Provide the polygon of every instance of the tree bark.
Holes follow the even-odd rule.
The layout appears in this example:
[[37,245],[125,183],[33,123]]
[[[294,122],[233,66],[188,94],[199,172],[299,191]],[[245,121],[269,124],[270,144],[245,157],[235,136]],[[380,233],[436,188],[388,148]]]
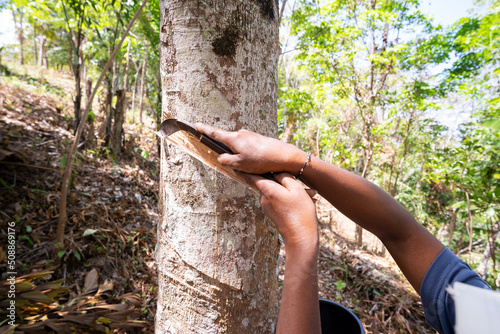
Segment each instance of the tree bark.
[[74,29],[72,32],[73,37],[72,39],[76,53],[76,55],[71,55],[75,57],[71,59],[72,63],[72,72],[74,77],[75,89],[75,97],[73,101],[74,105],[75,120],[74,121],[74,132],[76,135],[76,132],[82,119],[81,100],[82,100],[81,85],[81,54],[82,36],[81,25],[75,35]]
[[105,111],[104,132],[103,139],[105,147],[110,147],[110,142],[111,132],[112,120],[114,116],[114,111],[112,107],[112,101],[113,97],[112,93],[113,89],[113,83],[112,74],[109,70],[106,76],[107,88],[106,92],[105,105]]
[[[43,66],[47,58],[46,57],[45,44],[47,40],[45,36],[42,36],[40,40],[39,57],[38,65],[41,67]],[[45,65],[47,65],[46,62]]]
[[[88,147],[92,148],[96,146],[97,139],[95,133],[94,121],[93,118],[89,118],[88,122],[89,122],[88,132],[86,137],[88,142],[87,148]],[[92,87],[92,80],[93,79],[89,78],[86,81],[86,90],[85,88],[86,96],[86,107],[87,109],[87,105],[90,111],[91,107],[92,106],[88,106],[91,102],[92,103],[91,99]]]
[[142,69],[141,85],[140,90],[141,90],[139,103],[140,117],[140,123],[138,124],[142,125],[143,123],[143,106],[144,94],[145,78],[145,74],[147,70],[147,59],[149,46],[147,44],[146,46],[143,62]]
[[500,235],[500,221],[497,221],[493,226],[492,230],[490,233],[486,247],[483,253],[483,258],[480,263],[478,267],[477,271],[482,278],[485,279],[487,278],[488,262],[489,260],[495,252],[495,246],[496,240]]
[[126,63],[125,73],[124,77],[123,88],[127,93],[128,89],[128,80],[130,64],[130,40],[127,46]]
[[[36,22],[37,21],[33,20],[33,40],[34,50],[33,48],[34,54],[33,52],[34,58],[34,66],[37,66],[37,43],[36,39],[37,35],[36,28]],[[40,64],[41,66],[41,63]]]
[[119,155],[121,150],[121,141],[123,130],[123,125],[125,112],[126,100],[126,91],[122,89],[121,90],[117,90],[116,94],[117,98],[116,107],[115,107],[113,124],[111,134],[111,143],[110,147],[111,147],[115,156]]
[[135,123],[135,98],[137,90],[137,86],[138,78],[141,68],[141,66],[136,64],[138,63],[134,61],[133,63],[136,71],[136,75],[134,77],[134,83],[132,93],[132,104],[131,108],[132,112],[132,123]]
[[20,46],[19,51],[19,60],[21,65],[25,64],[24,63],[24,54],[23,49],[24,45],[23,26],[23,13],[20,9],[19,12],[19,25],[18,27],[17,22],[16,13],[14,7],[12,7],[12,10],[14,22],[17,29],[18,38]]
[[[157,333],[274,333],[278,309],[277,260],[279,243],[274,225],[265,216],[258,203],[258,198],[250,190],[195,160],[167,142],[163,140],[160,186],[160,217],[156,256],[159,272],[159,287],[156,329]],[[230,130],[244,128],[277,137],[277,70],[279,50],[278,31],[278,1],[228,0],[189,1],[173,0],[161,0],[160,71],[162,78],[162,119],[173,117],[193,123],[200,122],[211,124]]]

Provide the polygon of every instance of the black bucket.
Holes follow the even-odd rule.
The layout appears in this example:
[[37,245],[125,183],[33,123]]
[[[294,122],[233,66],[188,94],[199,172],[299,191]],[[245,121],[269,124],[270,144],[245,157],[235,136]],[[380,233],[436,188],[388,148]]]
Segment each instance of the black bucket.
[[349,309],[337,303],[323,299],[319,299],[321,323],[322,334],[335,334],[339,333],[346,334],[364,334],[365,332],[361,322],[357,316]]

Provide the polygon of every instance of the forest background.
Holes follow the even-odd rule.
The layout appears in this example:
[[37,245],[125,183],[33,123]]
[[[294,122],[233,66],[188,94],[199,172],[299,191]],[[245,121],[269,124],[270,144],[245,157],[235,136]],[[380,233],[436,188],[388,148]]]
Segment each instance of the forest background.
[[[26,303],[33,309],[22,321],[32,326],[51,319],[40,317],[62,292],[77,291],[65,300],[67,307],[77,304],[93,307],[105,298],[120,306],[125,301],[139,309],[143,317],[135,322],[97,314],[93,326],[106,326],[117,319],[116,328],[143,326],[154,314],[154,278],[141,281],[142,286],[115,281],[112,288],[103,268],[100,280],[92,269],[97,264],[89,260],[96,254],[110,253],[121,261],[135,262],[134,274],[154,275],[153,253],[156,198],[158,143],[154,133],[161,121],[161,92],[158,51],[160,14],[157,2],[147,3],[143,9],[138,1],[89,1],[14,0],[1,2],[1,9],[11,13],[18,41],[0,48],[2,128],[1,165],[2,225],[14,220],[19,227],[18,242],[26,257],[32,249],[40,256],[34,262],[21,264],[19,271],[26,275]],[[440,26],[421,10],[422,2],[409,0],[375,1],[328,1],[280,0],[281,38],[282,52],[279,69],[278,117],[280,138],[332,163],[367,178],[382,187],[413,213],[418,220],[454,252],[463,258],[496,290],[500,284],[499,254],[500,142],[500,35],[500,1],[477,1],[469,14],[448,26]],[[16,131],[29,141],[32,153],[49,141],[56,143],[42,165],[57,171],[68,169],[69,202],[64,204],[58,194],[66,188],[57,173],[47,178],[51,186],[34,186],[27,181],[24,190],[17,189],[23,173],[18,168],[33,164],[26,150],[13,149]],[[133,200],[126,203],[135,215],[134,224],[116,226],[118,222],[129,222],[130,212],[98,205],[100,209],[81,211],[86,204],[71,197],[72,189],[85,194],[91,192],[81,180],[100,168],[107,169],[107,179],[126,178],[130,184],[110,185],[97,198],[119,203],[129,192]],[[62,129],[48,138],[12,129],[13,119],[26,123],[48,120],[37,108],[41,101],[47,104],[51,119],[49,129]],[[331,267],[342,273],[333,279],[334,297],[355,289],[344,258],[344,265]],[[367,233],[357,228],[348,247],[387,256],[382,246],[373,247],[362,238]],[[54,294],[41,296],[35,278],[46,277],[65,278],[51,283]],[[439,115],[458,116],[464,121],[450,128]],[[66,207],[70,233],[61,234],[62,207]],[[322,203],[318,215],[331,222],[333,209]],[[363,310],[359,298],[360,287],[346,303]],[[81,270],[74,279],[76,286],[65,286],[67,272]],[[39,218],[41,209],[53,226],[48,229]],[[140,230],[140,219],[150,221],[150,230]],[[99,215],[108,217],[108,227],[97,224]],[[381,291],[368,288],[371,300],[380,296]],[[83,119],[81,140],[73,140]],[[37,103],[22,100],[31,94]],[[35,204],[40,206],[33,215],[28,214]],[[72,141],[77,143],[72,158]],[[18,182],[13,167],[20,171]],[[128,35],[127,26],[135,20]]]

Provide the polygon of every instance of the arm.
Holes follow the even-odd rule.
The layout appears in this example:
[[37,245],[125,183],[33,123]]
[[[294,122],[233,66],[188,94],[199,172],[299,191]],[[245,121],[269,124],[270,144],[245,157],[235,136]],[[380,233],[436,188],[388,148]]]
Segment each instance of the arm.
[[320,333],[320,318],[319,313],[317,268],[318,254],[318,235],[315,205],[301,184],[294,180],[290,174],[275,174],[276,179],[280,184],[270,181],[259,176],[247,174],[246,176],[249,183],[255,186],[261,192],[261,203],[265,212],[275,224],[283,238],[286,247],[285,274],[276,333]]
[[444,247],[436,238],[414,219],[412,215],[401,205],[382,189],[365,179],[313,157],[302,173],[305,181],[346,216],[364,228],[375,234],[384,244],[416,291],[419,292],[424,277],[431,264]]
[[[428,269],[434,260],[444,247],[435,237],[417,222],[411,214],[388,194],[376,185],[356,175],[322,161],[317,158],[313,157],[303,171],[301,178],[340,211],[356,223],[378,236],[387,248],[415,290],[419,292],[422,281]],[[234,169],[252,173],[279,172],[288,172],[295,175],[299,172],[307,158],[307,154],[296,147],[271,138],[265,137],[249,131],[228,132],[216,128],[200,124],[197,129],[227,145],[237,154],[233,155],[224,154],[219,157],[220,162]]]

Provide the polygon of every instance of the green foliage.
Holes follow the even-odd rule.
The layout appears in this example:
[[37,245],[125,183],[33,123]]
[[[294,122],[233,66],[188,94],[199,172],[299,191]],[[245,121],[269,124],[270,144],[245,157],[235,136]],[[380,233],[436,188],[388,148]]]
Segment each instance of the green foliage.
[[500,131],[500,119],[488,119],[490,120],[486,120],[483,122],[483,126],[484,126],[491,129],[498,131]]
[[[290,18],[284,20],[298,40],[297,52],[283,55],[280,64],[278,103],[279,127],[281,137],[330,162],[371,179],[386,190],[413,213],[415,217],[456,253],[466,250],[470,241],[481,246],[472,249],[481,257],[486,240],[491,237],[494,224],[499,220],[500,172],[500,100],[498,87],[500,39],[500,1],[482,2],[483,8],[449,27],[436,26],[419,11],[419,1],[403,0],[377,1],[344,1],[340,0],[318,1],[300,0]],[[437,122],[432,115],[446,110],[449,99],[473,102],[474,111],[457,131]],[[490,268],[491,276],[497,271]]]
[[[102,1],[92,0],[73,0],[69,1],[39,0],[29,2],[25,0],[11,0],[8,5],[12,7],[17,16],[22,14],[24,18],[25,43],[32,43],[33,39],[46,38],[46,56],[51,67],[61,68],[71,66],[72,74],[80,66],[86,67],[87,76],[95,77],[99,75],[128,23],[139,6],[141,2],[137,0],[127,1],[106,0]],[[150,1],[139,17],[133,32],[128,37],[117,56],[114,75],[109,79],[111,84],[108,88],[114,93],[120,86],[127,85],[130,89],[133,83],[139,76],[133,63],[141,64],[147,44],[149,45],[146,85],[149,92],[148,96],[155,119],[159,121],[161,113],[161,87],[159,73],[159,55],[158,51],[160,11],[158,2]],[[127,48],[130,49],[130,65],[127,69]],[[31,60],[32,52],[25,52],[25,58]],[[128,82],[123,82],[126,77]],[[30,44],[30,48],[36,45]]]

